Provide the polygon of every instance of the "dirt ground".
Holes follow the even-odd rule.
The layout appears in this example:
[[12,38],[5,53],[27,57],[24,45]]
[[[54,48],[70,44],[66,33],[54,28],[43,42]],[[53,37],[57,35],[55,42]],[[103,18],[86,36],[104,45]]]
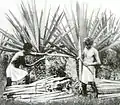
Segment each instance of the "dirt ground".
[[94,98],[90,99],[89,97],[78,96],[80,97],[77,96],[75,97],[74,97],[63,99],[55,100],[51,101],[53,100],[50,101],[38,103],[33,103],[32,101],[28,103],[28,102],[15,101],[12,99],[7,100],[3,99],[0,100],[0,105],[119,105],[120,103],[120,97],[114,98],[100,98],[96,99]]

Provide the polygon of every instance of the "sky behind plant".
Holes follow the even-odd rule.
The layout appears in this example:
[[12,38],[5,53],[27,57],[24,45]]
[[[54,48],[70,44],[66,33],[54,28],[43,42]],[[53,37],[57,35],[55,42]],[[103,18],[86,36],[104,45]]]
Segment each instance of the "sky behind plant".
[[[21,1],[22,0],[1,0],[0,7],[0,28],[4,29],[5,30],[11,31],[9,22],[7,21],[5,13],[8,13],[9,9],[10,10],[15,14],[17,15],[15,16],[19,18],[20,14],[19,13],[19,5]],[[118,17],[120,17],[120,0],[78,0],[80,3],[80,4],[84,3],[88,5],[88,9],[90,12],[94,9],[102,8],[100,9],[102,10],[106,10],[104,9],[110,10]],[[72,8],[75,8],[75,2],[76,0],[36,0],[37,8],[39,11],[39,8],[50,7],[50,5],[53,10],[57,8],[58,5],[62,6],[60,7],[62,8],[67,7],[65,8],[70,8],[72,4]],[[25,3],[33,1],[31,0],[23,0]],[[44,3],[46,2],[47,4]]]

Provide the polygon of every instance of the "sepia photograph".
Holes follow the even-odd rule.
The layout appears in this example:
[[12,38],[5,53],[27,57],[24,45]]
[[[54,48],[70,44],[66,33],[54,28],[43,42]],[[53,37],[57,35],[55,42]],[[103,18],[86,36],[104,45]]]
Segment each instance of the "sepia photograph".
[[120,1],[118,0],[1,0],[0,7],[0,105],[120,105]]

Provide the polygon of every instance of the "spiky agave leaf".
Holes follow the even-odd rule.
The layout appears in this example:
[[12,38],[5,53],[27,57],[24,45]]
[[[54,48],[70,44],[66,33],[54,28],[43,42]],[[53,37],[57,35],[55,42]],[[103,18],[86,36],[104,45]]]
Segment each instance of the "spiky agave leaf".
[[[83,39],[87,36],[87,6],[86,8],[82,7],[80,7],[78,1],[76,4],[76,13],[74,13],[72,9],[71,13],[72,11],[72,20],[71,24],[68,16],[67,18],[67,14],[65,11],[65,16],[66,22],[68,26],[67,28],[70,28],[68,29],[72,31],[68,34],[67,34],[66,38],[67,37],[65,41],[63,42],[68,41],[67,44],[68,42],[71,47],[72,49],[73,47],[75,52],[74,55],[77,56],[78,56],[79,52],[77,49],[79,49],[79,46],[81,51],[83,50],[83,42],[82,44]],[[71,30],[73,27],[71,26],[74,26],[74,28],[75,29]],[[80,43],[78,42],[79,40],[80,37]],[[65,32],[65,27],[64,30]]]
[[0,29],[0,32],[6,37],[11,40],[16,44],[23,46],[22,42],[19,42],[17,38],[14,37],[14,35],[10,34],[2,29]]
[[[1,34],[0,39],[0,46],[5,46],[6,44],[7,43],[3,41],[7,41],[10,40],[3,35],[2,34],[1,32],[0,36]],[[4,50],[0,50],[0,54],[4,53],[3,52],[3,51]],[[0,48],[2,49],[2,47]]]
[[45,39],[44,45],[46,45],[48,42],[48,40],[49,42],[52,36],[55,32],[57,28],[57,27],[59,24],[62,18],[63,18],[64,12],[62,12],[57,18],[57,14],[59,10],[59,6],[57,9],[57,10],[54,15],[51,23],[49,28],[48,29],[47,33],[45,37],[46,41]]
[[[29,12],[23,3],[21,5],[21,15],[24,23],[26,27],[26,29],[29,35],[31,42],[34,47],[36,47],[37,52],[39,50],[37,46],[36,36],[37,36],[35,33],[34,21],[34,17],[32,22],[30,19],[31,14],[30,16],[29,13],[27,12]],[[33,17],[37,16],[36,15],[36,12],[34,12],[32,11],[34,16]]]
[[[24,43],[24,38],[27,42],[30,42],[30,39],[25,30],[25,27],[24,27],[20,23],[17,18],[14,16],[14,14],[10,11],[11,16],[11,14],[15,21],[12,20],[7,14],[7,18],[9,22],[10,22],[14,29],[15,29],[14,32],[15,32],[15,35],[14,36],[16,36],[16,39],[18,39],[19,41],[22,41]],[[24,31],[24,35],[23,35],[23,31]],[[17,22],[15,23],[15,22]],[[16,24],[17,23],[17,24]]]
[[[103,25],[104,26],[104,28],[102,28],[100,29],[101,31],[100,32],[101,34],[98,34],[98,36],[95,39],[96,46],[95,46],[99,51],[104,51],[106,48],[110,48],[113,47],[113,45],[117,45],[112,43],[116,43],[117,40],[119,39],[120,36],[119,35],[119,28],[118,27],[120,27],[120,24],[118,24],[119,23],[119,20],[117,20],[116,18],[110,17],[108,19],[106,19],[106,25]],[[117,27],[117,31],[115,27]],[[108,43],[107,45],[104,44]],[[116,25],[113,25],[113,24],[116,24]],[[106,27],[106,30],[105,30],[105,27]],[[112,46],[110,45],[113,44]],[[101,43],[101,41],[103,42]],[[111,23],[112,20],[112,23]],[[108,25],[110,25],[108,26]],[[105,47],[107,47],[105,48]],[[112,24],[112,25],[111,24]],[[105,39],[105,40],[104,40]],[[97,43],[96,42],[97,42]],[[108,42],[109,42],[109,43]]]
[[[19,19],[17,19],[15,15],[10,11],[11,16],[10,17],[7,13],[7,18],[10,23],[13,27],[14,31],[14,35],[8,33],[2,29],[0,29],[0,32],[4,34],[3,35],[9,39],[10,39],[10,43],[6,43],[10,46],[12,46],[9,48],[13,48],[12,47],[17,49],[18,47],[17,45],[16,48],[14,44],[18,44],[20,47],[19,46],[20,50],[25,42],[29,42],[33,45],[34,51],[40,52],[44,52],[45,48],[47,48],[48,51],[50,47],[50,45],[49,43],[53,37],[54,32],[55,33],[58,26],[64,15],[64,14],[62,11],[59,16],[59,8],[61,7],[58,7],[56,11],[53,15],[53,16],[50,14],[50,10],[49,9],[47,20],[45,20],[46,16],[45,18],[46,12],[45,14],[43,10],[41,10],[40,20],[38,20],[38,13],[36,9],[36,5],[34,0],[32,3],[32,7],[28,2],[28,8],[22,1],[21,5],[20,12],[23,22],[20,22]],[[48,46],[49,46],[49,47],[45,47]],[[51,15],[52,17],[50,17]],[[46,24],[43,24],[44,23]]]
[[[65,47],[66,49],[63,50],[68,52],[66,53],[72,54],[70,55],[74,55],[74,59],[76,59],[76,57],[80,56],[80,58],[82,53],[83,47],[83,42],[82,44],[83,39],[87,36],[86,32],[87,34],[86,28],[87,30],[86,26],[87,28],[87,13],[86,15],[87,11],[86,13],[87,10],[82,8],[81,9],[79,5],[77,1],[76,6],[76,12],[75,14],[72,9],[72,24],[71,22],[70,24],[69,17],[67,17],[67,13],[65,13],[65,17],[67,25],[67,28],[63,23],[62,25],[58,32],[59,32],[58,37],[61,37],[61,40],[59,40]],[[77,74],[79,79],[79,71],[77,68]],[[69,32],[70,30],[71,32],[64,35],[64,33],[68,32],[67,31]],[[74,25],[74,29],[72,29],[73,27]],[[84,12],[85,10],[85,14]],[[63,52],[65,53],[67,52]],[[65,36],[62,36],[63,35]],[[81,69],[81,66],[80,67]]]
[[[65,16],[66,22],[68,26],[67,29],[72,31],[70,32],[65,36],[63,40],[60,40],[63,45],[66,46],[66,51],[69,51],[67,52],[76,56],[73,57],[81,56],[78,54],[81,54],[84,46],[83,47],[83,42],[84,38],[88,36],[93,38],[94,40],[94,45],[99,51],[103,51],[114,46],[119,43],[118,42],[117,39],[119,39],[119,26],[120,28],[119,20],[118,20],[112,16],[114,15],[110,13],[109,17],[106,12],[107,11],[100,13],[100,9],[98,10],[96,14],[93,12],[92,13],[90,19],[87,17],[87,10],[84,9],[88,9],[83,7],[83,8],[79,6],[79,3],[76,3],[76,13],[72,10],[71,14],[72,14],[71,18],[69,14],[65,12]],[[67,31],[63,28],[64,30],[61,31],[61,33],[65,33]],[[72,29],[72,26],[74,26],[74,30],[70,30]],[[77,53],[74,53],[71,49],[75,51]],[[67,40],[70,38],[72,40]],[[74,45],[75,47],[72,46]],[[77,48],[78,50],[75,49]],[[72,20],[71,19],[72,16]],[[116,36],[117,34],[117,38]],[[71,43],[72,41],[72,45]],[[70,22],[71,21],[73,22]],[[66,37],[68,38],[65,38]],[[66,45],[67,44],[69,45]]]

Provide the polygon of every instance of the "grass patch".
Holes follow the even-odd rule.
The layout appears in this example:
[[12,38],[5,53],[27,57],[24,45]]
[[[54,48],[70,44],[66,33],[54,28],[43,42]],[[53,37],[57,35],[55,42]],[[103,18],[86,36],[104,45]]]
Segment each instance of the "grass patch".
[[120,99],[119,97],[115,98],[98,98],[98,99],[86,97],[79,96],[81,97],[73,97],[66,99],[53,100],[45,102],[33,103],[32,101],[28,102],[14,101],[16,100],[10,99],[9,100],[1,99],[0,102],[1,104],[0,105],[119,105],[120,103]]

